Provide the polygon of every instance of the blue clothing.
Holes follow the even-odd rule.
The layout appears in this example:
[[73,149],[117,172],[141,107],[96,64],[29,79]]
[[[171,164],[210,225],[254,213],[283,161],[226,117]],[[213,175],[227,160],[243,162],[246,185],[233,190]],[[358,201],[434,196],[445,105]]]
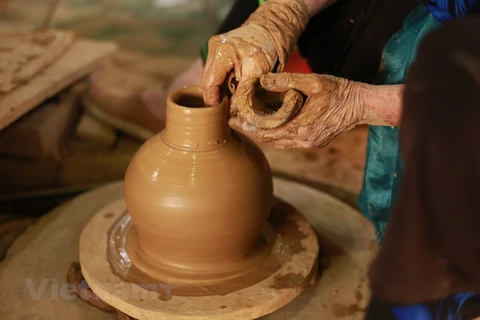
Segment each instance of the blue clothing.
[[426,0],[426,5],[428,9],[438,20],[443,22],[459,17],[466,16],[470,10],[472,10],[477,4],[479,0]]
[[[378,241],[382,241],[392,205],[403,170],[403,164],[399,149],[399,127],[370,126],[367,147],[367,156],[363,186],[359,201],[360,207],[364,215],[375,225]],[[425,5],[421,4],[412,12],[406,18],[401,29],[388,42],[383,53],[381,66],[374,83],[378,85],[389,84],[403,84],[409,67],[415,59],[417,49],[424,36],[443,24],[429,11]]]
[[[369,132],[364,183],[360,199],[360,205],[363,212],[375,225],[378,241],[382,242],[386,225],[390,214],[390,209],[395,199],[403,170],[403,162],[399,147],[399,127],[390,127],[370,126]],[[419,6],[406,18],[402,27],[390,40],[385,47],[382,58],[382,63],[374,84],[400,84],[404,82],[407,71],[415,59],[418,47],[424,36],[439,27],[445,22],[459,16],[464,16],[478,1],[468,0],[449,1],[433,0]],[[431,302],[406,305],[394,305],[379,300],[374,297],[371,302],[365,320],[470,320],[480,316],[480,294],[459,293],[448,297]]]
[[379,300],[374,297],[371,302],[366,315],[365,320],[451,320],[472,320],[480,315],[480,296],[468,293],[459,293],[440,300],[429,302],[410,305],[395,305]]
[[[367,147],[367,155],[363,187],[359,201],[360,208],[364,214],[375,225],[378,242],[382,242],[386,226],[388,222],[391,207],[394,201],[403,169],[403,163],[399,149],[399,127],[392,127],[370,126]],[[408,68],[414,60],[418,46],[425,35],[439,27],[448,20],[465,15],[476,6],[479,0],[430,0],[423,4],[419,5],[404,21],[402,28],[388,42],[383,53],[381,66],[374,83],[379,85],[386,84],[400,84],[404,82]]]

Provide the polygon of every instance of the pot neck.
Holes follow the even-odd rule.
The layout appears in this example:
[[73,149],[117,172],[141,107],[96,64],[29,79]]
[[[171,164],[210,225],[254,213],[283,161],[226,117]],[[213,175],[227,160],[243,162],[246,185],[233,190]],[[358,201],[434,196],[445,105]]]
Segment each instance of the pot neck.
[[214,148],[228,141],[231,137],[231,130],[228,125],[228,98],[224,97],[221,103],[217,105],[206,107],[203,102],[202,92],[200,87],[188,87],[176,91],[169,96],[167,100],[166,121],[166,127],[163,133],[163,138],[166,143],[177,149],[193,151],[200,151]]

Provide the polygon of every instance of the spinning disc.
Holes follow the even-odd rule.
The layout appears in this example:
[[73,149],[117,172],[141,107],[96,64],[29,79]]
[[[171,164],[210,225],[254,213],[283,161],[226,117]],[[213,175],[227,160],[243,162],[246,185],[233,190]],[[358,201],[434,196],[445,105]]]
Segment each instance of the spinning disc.
[[[166,277],[167,281],[159,281],[136,269],[131,260],[136,261],[134,250],[128,248],[128,240],[136,237],[133,226],[126,211],[125,200],[118,200],[103,208],[92,218],[83,231],[80,240],[80,260],[83,275],[92,289],[101,299],[115,308],[137,319],[223,319],[254,319],[270,313],[282,307],[298,296],[308,284],[314,281],[317,273],[317,261],[319,248],[317,238],[309,222],[294,208],[279,200],[274,206],[269,219],[270,232],[275,235],[268,257],[252,264],[253,269],[249,274],[257,275],[255,282],[243,281],[239,278],[226,278],[220,283],[211,286],[178,284],[174,277],[170,278]],[[274,268],[263,268],[264,262],[275,260],[279,265]],[[124,245],[111,245],[114,241],[124,242]],[[121,266],[124,272],[119,272],[115,266]]]

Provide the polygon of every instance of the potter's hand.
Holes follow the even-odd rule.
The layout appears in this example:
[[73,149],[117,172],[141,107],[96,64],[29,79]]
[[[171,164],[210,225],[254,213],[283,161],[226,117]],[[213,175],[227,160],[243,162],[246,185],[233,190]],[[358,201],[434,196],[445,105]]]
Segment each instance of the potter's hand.
[[277,148],[309,148],[325,146],[334,138],[343,132],[350,129],[359,124],[365,123],[365,113],[363,104],[360,100],[363,84],[336,77],[313,74],[300,74],[282,73],[264,75],[261,79],[261,84],[264,89],[274,92],[284,92],[290,89],[295,89],[303,93],[307,98],[302,108],[294,118],[285,124],[277,128],[268,130],[261,130],[251,126],[237,116],[230,119],[230,126],[237,130],[242,131],[260,142],[273,142]]
[[220,103],[220,87],[224,82],[228,74],[233,70],[236,78],[239,82],[238,87],[243,86],[246,79],[258,78],[262,75],[272,71],[278,62],[277,71],[282,72],[289,53],[293,50],[299,36],[305,28],[308,21],[308,15],[307,8],[303,0],[268,0],[258,8],[240,28],[211,38],[208,45],[208,55],[201,83],[205,102],[208,106]]

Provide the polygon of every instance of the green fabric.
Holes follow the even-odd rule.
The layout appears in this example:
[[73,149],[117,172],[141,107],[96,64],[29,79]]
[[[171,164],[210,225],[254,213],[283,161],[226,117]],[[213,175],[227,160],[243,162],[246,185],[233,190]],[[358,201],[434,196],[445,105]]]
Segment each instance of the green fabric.
[[[208,42],[206,42],[201,48],[201,55],[204,63],[204,65],[206,61],[208,56]],[[258,0],[259,5],[263,4],[266,1],[264,0]]]
[[201,48],[201,55],[204,63],[205,65],[208,55],[208,42],[206,42]]
[[[359,201],[360,206],[365,216],[372,221],[375,226],[379,243],[382,242],[386,225],[387,225],[391,206],[394,200],[403,169],[403,164],[399,148],[399,127],[370,126],[369,131],[366,161],[365,176],[362,190]],[[414,60],[418,46],[424,36],[442,25],[429,11],[423,4],[409,14],[403,23],[402,29],[392,36],[383,51],[381,67],[375,79],[375,84],[400,84],[404,82],[408,68]]]

